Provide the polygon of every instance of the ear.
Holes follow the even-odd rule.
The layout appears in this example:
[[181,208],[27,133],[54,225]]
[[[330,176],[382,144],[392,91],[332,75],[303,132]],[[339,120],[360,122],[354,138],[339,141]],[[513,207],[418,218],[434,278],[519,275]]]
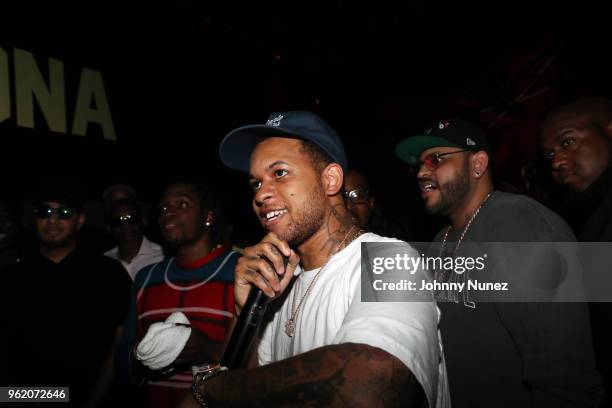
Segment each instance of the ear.
[[605,131],[607,135],[611,138],[612,138],[612,119],[605,127]]
[[214,223],[215,219],[214,214],[212,211],[207,211],[207,214],[204,222],[206,227],[211,227]]
[[489,164],[489,155],[484,151],[480,151],[473,154],[471,158],[471,170],[474,177],[478,179],[482,177],[486,172],[488,168]]
[[77,230],[80,230],[83,226],[84,224],[86,219],[85,214],[81,213],[79,213],[77,223]]
[[343,185],[344,177],[343,170],[341,166],[337,163],[331,163],[326,166],[321,175],[322,184],[326,194],[329,196],[333,196],[337,194],[341,191]]

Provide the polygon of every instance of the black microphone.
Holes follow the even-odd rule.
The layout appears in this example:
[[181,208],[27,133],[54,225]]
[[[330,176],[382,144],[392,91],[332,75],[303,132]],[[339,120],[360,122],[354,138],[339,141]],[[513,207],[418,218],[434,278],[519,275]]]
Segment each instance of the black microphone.
[[[260,288],[253,287],[250,292],[236,324],[232,332],[230,339],[221,359],[221,365],[230,369],[243,368],[246,362],[245,360],[254,340],[259,326],[265,313],[267,307],[271,299],[264,294]],[[283,255],[283,262],[286,269],[290,258]],[[263,258],[271,265],[274,266],[267,258]]]

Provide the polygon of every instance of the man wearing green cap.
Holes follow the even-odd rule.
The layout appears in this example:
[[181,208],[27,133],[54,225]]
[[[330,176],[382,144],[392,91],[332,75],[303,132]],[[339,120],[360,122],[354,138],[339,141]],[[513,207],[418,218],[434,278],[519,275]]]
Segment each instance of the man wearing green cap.
[[[584,303],[551,303],[476,302],[464,293],[448,292],[438,301],[442,314],[440,325],[445,353],[453,407],[503,407],[532,406],[543,407],[596,406],[601,400],[601,380],[595,368],[587,309]],[[575,241],[571,230],[557,215],[530,198],[494,190],[491,174],[489,145],[483,132],[476,126],[458,117],[438,121],[421,135],[408,138],[398,145],[396,152],[401,159],[416,167],[419,186],[428,214],[446,216],[450,222],[433,240],[440,245],[439,255],[459,259],[469,253],[468,242],[486,243],[495,242],[542,242]],[[446,275],[434,271],[435,278],[444,280],[470,279],[456,270]],[[523,264],[514,254],[508,253],[509,267],[518,272]],[[527,268],[530,277],[541,271]],[[543,262],[553,262],[546,257]]]

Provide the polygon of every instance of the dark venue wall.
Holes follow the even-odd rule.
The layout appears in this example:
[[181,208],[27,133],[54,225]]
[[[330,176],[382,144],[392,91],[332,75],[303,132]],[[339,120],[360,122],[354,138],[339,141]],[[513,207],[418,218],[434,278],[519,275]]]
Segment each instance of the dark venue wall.
[[[412,238],[430,239],[441,222],[424,217],[415,184],[393,152],[396,143],[441,116],[459,114],[477,121],[488,130],[495,148],[495,175],[504,188],[525,191],[519,170],[537,154],[535,140],[542,115],[552,106],[580,95],[611,95],[610,62],[599,57],[606,38],[596,30],[546,30],[536,9],[508,4],[504,22],[495,17],[501,11],[477,6],[469,9],[422,2],[377,8],[346,2],[309,2],[308,7],[288,6],[283,2],[231,4],[223,5],[188,0],[156,2],[91,1],[67,5],[24,1],[2,6],[8,21],[0,30],[0,85],[9,87],[0,93],[2,148],[3,195],[30,199],[41,174],[57,173],[81,177],[85,196],[97,201],[104,186],[118,179],[135,185],[142,199],[156,201],[164,182],[183,174],[201,177],[221,194],[228,218],[249,240],[261,233],[250,209],[250,194],[245,176],[223,168],[216,155],[219,142],[228,131],[243,124],[263,122],[272,110],[305,109],[317,111],[335,127],[346,142],[350,163],[370,174],[379,203],[418,232]],[[84,89],[83,71],[99,72],[114,131],[113,138],[95,116],[78,117],[79,95],[83,94],[80,107],[100,111],[101,92]],[[42,80],[37,89],[57,98],[60,85],[65,93],[62,106],[28,95],[27,79],[15,72],[32,56]],[[65,130],[48,118],[65,116]],[[76,118],[81,122],[81,135],[74,131]],[[47,111],[52,104],[60,113]]]

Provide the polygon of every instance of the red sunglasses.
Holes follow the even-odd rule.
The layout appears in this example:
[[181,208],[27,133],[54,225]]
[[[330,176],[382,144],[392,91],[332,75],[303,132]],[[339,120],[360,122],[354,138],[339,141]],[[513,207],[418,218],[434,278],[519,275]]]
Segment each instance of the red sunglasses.
[[426,156],[421,160],[417,160],[412,166],[418,171],[423,165],[430,170],[434,170],[438,168],[438,166],[443,162],[442,158],[445,156],[463,152],[468,152],[468,150],[459,150],[450,152],[442,153],[432,153]]

